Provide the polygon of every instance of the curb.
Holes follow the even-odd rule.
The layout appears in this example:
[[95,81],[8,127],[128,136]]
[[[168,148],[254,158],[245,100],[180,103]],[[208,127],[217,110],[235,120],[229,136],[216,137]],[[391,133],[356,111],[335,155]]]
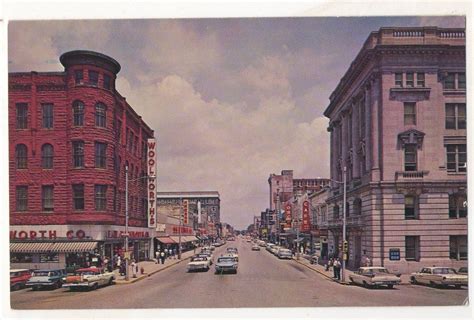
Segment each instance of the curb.
[[350,282],[342,282],[338,281],[316,269],[315,269],[308,265],[293,258],[294,261],[302,265],[303,265],[309,269],[314,271],[318,273],[328,279],[332,281],[333,282],[343,285],[350,285]]
[[192,257],[186,257],[171,264],[160,269],[152,271],[151,272],[140,276],[136,278],[133,278],[127,281],[125,280],[119,280],[119,282],[115,282],[116,285],[124,285],[134,283],[141,280],[151,276],[152,275],[156,273],[167,269],[173,266],[191,258]]

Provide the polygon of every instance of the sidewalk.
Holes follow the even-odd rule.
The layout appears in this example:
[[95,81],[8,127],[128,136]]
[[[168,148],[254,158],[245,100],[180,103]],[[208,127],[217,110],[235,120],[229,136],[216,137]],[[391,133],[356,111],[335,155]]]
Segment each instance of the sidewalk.
[[[354,273],[353,271],[347,269],[345,270],[346,276],[345,274],[346,281],[344,282],[338,280],[332,277],[334,276],[333,271],[331,267],[327,272],[323,266],[315,264],[311,264],[307,258],[306,259],[302,253],[299,260],[296,260],[296,257],[293,257],[294,261],[307,267],[312,270],[317,272],[332,281],[345,285],[350,285],[351,283],[349,279],[350,275]],[[401,285],[409,285],[410,283],[409,278],[410,274],[402,274],[400,278],[401,280],[400,286]]]
[[[118,269],[114,270],[116,277],[115,283],[118,285],[127,284],[133,283],[148,277],[158,272],[166,269],[191,258],[194,254],[193,250],[182,253],[181,260],[170,258],[165,259],[165,264],[156,264],[155,261],[142,261],[137,263],[138,269],[137,277],[133,279],[133,273],[129,265],[129,281],[125,280],[125,276],[120,275]],[[145,273],[141,274],[140,271],[142,267]]]

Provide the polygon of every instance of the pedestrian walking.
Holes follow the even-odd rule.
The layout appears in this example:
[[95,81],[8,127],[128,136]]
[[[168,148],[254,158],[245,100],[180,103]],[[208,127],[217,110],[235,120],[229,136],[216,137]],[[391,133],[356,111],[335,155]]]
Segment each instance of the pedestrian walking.
[[333,265],[335,276],[335,277],[337,280],[341,280],[341,263],[338,257],[334,262],[334,267]]
[[156,264],[159,264],[160,256],[160,252],[157,250],[155,253],[156,260]]
[[162,265],[163,264],[165,263],[165,252],[163,251],[161,251],[160,256]]
[[133,278],[136,278],[137,276],[137,265],[134,259],[132,259],[131,266],[132,270]]
[[176,259],[176,256],[177,252],[176,248],[173,248],[172,253],[173,251],[173,258]]

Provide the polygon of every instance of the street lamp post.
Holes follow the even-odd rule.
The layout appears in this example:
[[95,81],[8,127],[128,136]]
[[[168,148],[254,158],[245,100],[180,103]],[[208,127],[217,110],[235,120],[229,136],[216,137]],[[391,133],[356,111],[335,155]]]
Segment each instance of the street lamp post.
[[277,198],[276,215],[276,241],[279,246],[280,244],[280,217],[279,219],[280,213],[280,199],[279,190],[277,187],[277,192],[276,196]]
[[129,267],[128,269],[129,261],[128,251],[129,237],[128,231],[129,217],[128,196],[128,185],[129,181],[128,176],[128,166],[125,166],[125,191],[126,195],[125,200],[125,256],[126,254],[125,261],[125,280],[128,281],[129,279]]
[[178,246],[178,258],[180,261],[181,257],[181,230],[182,224],[183,206],[183,201],[181,197],[180,198],[180,203],[179,220],[179,224],[178,237],[179,241]]
[[344,166],[343,171],[344,176],[343,179],[343,230],[343,251],[342,272],[342,282],[345,282],[345,274],[346,262],[347,252],[345,252],[346,244],[345,246],[346,240],[346,190],[346,166]]

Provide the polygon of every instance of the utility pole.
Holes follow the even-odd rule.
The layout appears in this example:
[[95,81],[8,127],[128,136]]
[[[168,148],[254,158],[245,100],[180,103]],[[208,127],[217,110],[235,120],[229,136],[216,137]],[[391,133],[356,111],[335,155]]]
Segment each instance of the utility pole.
[[343,189],[344,187],[343,194],[343,251],[342,272],[342,282],[345,282],[345,273],[347,253],[345,249],[347,248],[346,241],[346,178],[346,166],[344,166],[343,171],[344,176],[343,179]]
[[276,211],[276,232],[277,244],[280,245],[280,217],[279,219],[280,213],[280,195],[278,187],[276,196],[277,200]]
[[180,199],[180,203],[179,220],[179,228],[178,235],[179,241],[178,246],[178,258],[180,261],[181,257],[181,232],[182,224],[183,206],[183,202],[181,196]]
[[128,185],[129,181],[128,176],[128,166],[125,166],[125,271],[125,280],[128,281],[129,279],[129,254],[128,250],[129,238],[128,230],[129,218],[128,193]]

